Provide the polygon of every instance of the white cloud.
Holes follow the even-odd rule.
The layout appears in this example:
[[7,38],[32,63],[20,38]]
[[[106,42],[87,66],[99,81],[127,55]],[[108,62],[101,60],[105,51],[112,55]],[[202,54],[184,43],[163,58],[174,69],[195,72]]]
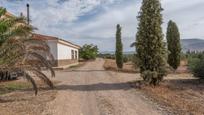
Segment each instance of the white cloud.
[[[115,8],[109,8],[109,10],[103,14],[91,20],[84,22],[82,27],[74,27],[77,32],[91,35],[97,37],[97,36],[106,37],[114,37],[115,25],[119,23],[123,25],[124,36],[128,37],[132,37],[134,36],[136,32],[137,22],[136,17],[138,14],[140,3],[138,2],[133,2],[133,4],[129,4],[128,6],[123,6]],[[187,38],[198,37],[202,38],[204,35],[201,31],[204,26],[204,20],[203,22],[204,16],[203,12],[204,8],[204,1],[200,0],[189,1],[183,0],[162,0],[162,5],[164,9],[163,13],[164,17],[163,16],[164,22],[163,26],[164,28],[164,33],[166,30],[166,26],[169,20],[171,19],[177,22],[178,25],[182,34],[182,38]]]
[[[100,6],[108,5],[113,3],[119,0],[43,0],[45,1],[39,0],[33,0],[25,1],[27,0],[16,1],[12,1],[0,0],[0,4],[4,5],[2,6],[7,6],[16,13],[18,12],[20,15],[20,12],[24,12],[22,13],[26,14],[26,8],[25,6],[26,2],[29,2],[31,7],[30,8],[31,18],[33,21],[33,25],[37,26],[41,31],[42,28],[42,31],[48,31],[50,26],[53,27],[58,25],[59,24],[63,24],[67,26],[71,25],[71,24],[82,16]],[[61,1],[64,3],[59,3],[59,1]],[[43,29],[47,29],[48,30],[43,30]],[[14,8],[17,7],[16,9]]]
[[[58,36],[76,42],[80,44],[89,43],[97,43],[103,51],[104,50],[109,49],[114,50],[114,40],[116,24],[121,24],[123,28],[123,32],[122,34],[124,38],[125,49],[130,51],[129,44],[135,40],[135,36],[137,28],[137,21],[136,17],[140,8],[141,2],[143,0],[78,0],[60,0],[66,2],[59,4],[59,0],[29,0],[31,7],[31,14],[34,25],[38,27],[40,33]],[[204,12],[204,0],[161,0],[164,9],[163,13],[164,17],[164,25],[163,23],[164,32],[165,34],[167,24],[170,19],[175,21],[179,27],[181,34],[181,38],[204,38],[204,32],[203,34],[204,26]],[[6,7],[13,12],[17,13],[22,12],[26,13],[25,4],[29,1],[23,0],[24,1],[19,3],[13,2],[5,2],[5,0],[0,0],[0,4]],[[97,14],[87,19],[83,19],[86,15],[93,12]],[[98,11],[98,9],[102,9],[102,11]],[[104,49],[104,42],[106,46]],[[77,21],[80,19],[81,21]]]
[[109,38],[110,37],[114,37],[115,35],[115,29],[117,24],[121,24],[123,28],[124,36],[128,37],[133,36],[136,30],[137,25],[137,21],[136,17],[138,13],[137,12],[139,9],[139,4],[134,4],[130,5],[122,7],[110,8],[104,13],[98,16],[93,19],[79,24],[83,26],[77,27],[79,26],[74,27],[73,30],[77,32],[82,33],[93,36],[93,37],[97,37],[97,36]]
[[204,38],[204,34],[203,34],[202,30],[204,30],[204,24],[203,22],[204,16],[203,12],[204,8],[204,1],[202,0],[195,0],[191,1],[181,0],[163,0],[162,2],[164,9],[165,7],[164,14],[164,19],[165,24],[164,26],[166,29],[166,24],[170,18],[171,19],[175,21],[176,21],[180,29],[181,37],[184,38]]

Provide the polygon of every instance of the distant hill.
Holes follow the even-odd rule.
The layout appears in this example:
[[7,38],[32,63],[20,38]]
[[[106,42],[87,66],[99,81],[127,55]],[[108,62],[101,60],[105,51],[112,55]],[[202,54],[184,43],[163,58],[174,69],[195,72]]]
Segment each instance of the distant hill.
[[[104,52],[99,52],[102,54],[115,54],[115,51],[102,51]],[[127,51],[123,52],[123,54],[134,54],[136,52],[134,51]]]
[[[189,50],[192,51],[204,51],[204,39],[193,38],[191,39],[182,39],[181,42],[182,47],[182,51],[185,52]],[[113,54],[116,52],[114,51],[104,51],[99,53],[106,54]],[[125,51],[124,54],[133,54],[136,52],[132,51]]]
[[200,39],[182,39],[181,41],[183,52],[185,52],[189,50],[192,51],[204,51],[204,40]]

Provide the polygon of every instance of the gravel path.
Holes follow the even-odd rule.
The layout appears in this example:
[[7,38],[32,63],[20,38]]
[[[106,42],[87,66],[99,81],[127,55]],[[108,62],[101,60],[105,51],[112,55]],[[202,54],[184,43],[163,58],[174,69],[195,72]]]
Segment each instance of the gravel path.
[[136,90],[131,88],[127,82],[134,80],[139,79],[139,76],[134,74],[120,73],[105,71],[103,67],[104,60],[98,58],[96,61],[88,63],[82,67],[74,70],[68,70],[60,71],[56,72],[56,80],[63,81],[57,86],[58,92],[56,99],[48,103],[47,102],[46,110],[42,113],[45,115],[159,115],[164,113],[159,110],[156,105],[144,98],[144,97],[141,93],[136,91]]

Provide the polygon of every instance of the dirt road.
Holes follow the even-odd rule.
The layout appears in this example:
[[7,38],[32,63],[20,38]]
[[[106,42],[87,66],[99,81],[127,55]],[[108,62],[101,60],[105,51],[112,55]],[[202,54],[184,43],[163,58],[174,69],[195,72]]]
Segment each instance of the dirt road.
[[96,61],[87,63],[86,65],[77,69],[71,71],[71,70],[58,71],[55,79],[62,81],[57,87],[58,91],[57,98],[53,101],[47,103],[46,109],[43,114],[46,115],[154,115],[165,114],[159,110],[157,105],[153,103],[147,99],[139,92],[129,86],[128,81],[139,79],[139,76],[134,74],[119,73],[106,71],[103,69],[103,65],[104,61],[101,59],[97,59]]

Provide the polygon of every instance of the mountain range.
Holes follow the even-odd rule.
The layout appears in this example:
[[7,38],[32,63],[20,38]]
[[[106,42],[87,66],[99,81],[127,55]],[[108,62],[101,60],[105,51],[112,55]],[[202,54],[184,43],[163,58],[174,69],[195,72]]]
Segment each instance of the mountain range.
[[[182,51],[183,52],[187,52],[188,50],[193,51],[200,51],[198,52],[203,51],[204,51],[204,39],[194,38],[190,38],[192,39],[181,39]],[[113,54],[116,52],[112,51],[105,51],[100,53],[104,54]],[[133,51],[125,51],[124,54],[132,54],[135,52]]]
[[181,42],[182,47],[182,51],[185,52],[189,50],[192,51],[204,51],[204,40],[202,39],[192,38],[194,39],[182,39]]

